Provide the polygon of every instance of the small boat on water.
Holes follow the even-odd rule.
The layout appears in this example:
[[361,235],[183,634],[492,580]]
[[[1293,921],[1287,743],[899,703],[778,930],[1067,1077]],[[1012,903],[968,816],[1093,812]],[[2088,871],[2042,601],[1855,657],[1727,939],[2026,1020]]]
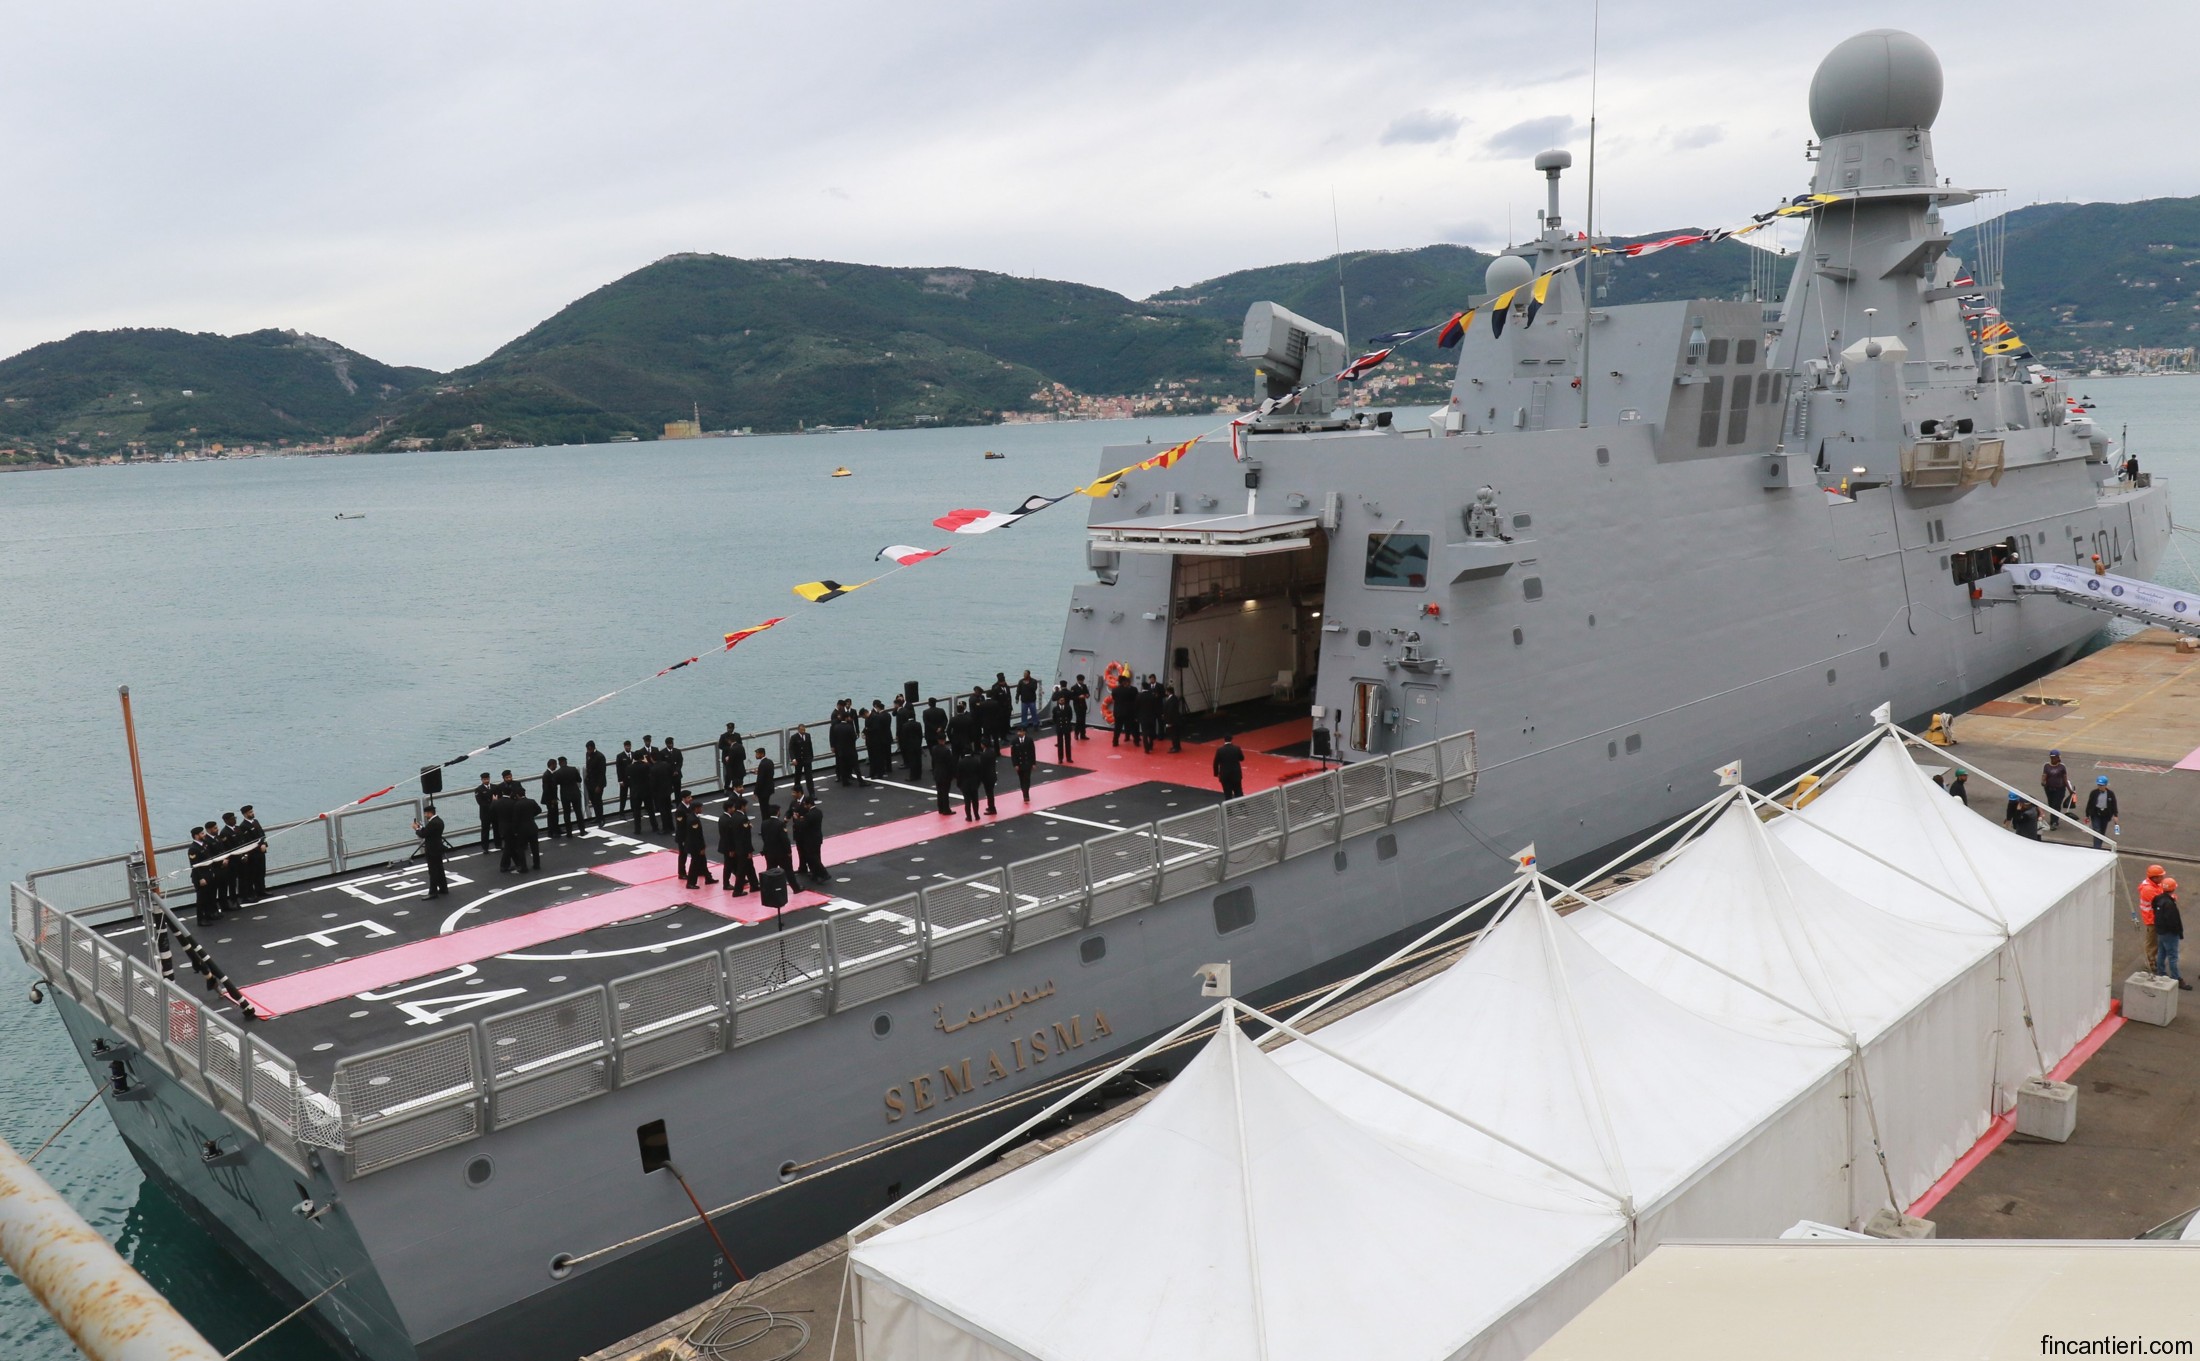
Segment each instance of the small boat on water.
[[988,450],[983,453],[984,460],[1000,460],[1005,459],[1005,454],[996,451]]
[[839,466],[829,475],[834,478],[842,478],[852,476],[851,470],[845,466]]
[[334,517],[338,521],[347,520],[362,520],[366,518],[366,513],[337,513]]

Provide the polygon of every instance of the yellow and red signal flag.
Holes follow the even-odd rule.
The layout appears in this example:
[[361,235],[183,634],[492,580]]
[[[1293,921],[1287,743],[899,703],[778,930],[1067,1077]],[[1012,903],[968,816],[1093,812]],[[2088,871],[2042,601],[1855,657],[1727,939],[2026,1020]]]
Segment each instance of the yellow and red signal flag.
[[746,639],[764,631],[783,621],[784,617],[776,617],[761,623],[724,634],[724,650],[730,650]]
[[1439,329],[1437,344],[1440,349],[1453,348],[1460,344],[1478,309],[1471,308],[1456,314]]
[[1171,447],[1135,465],[1135,470],[1165,469],[1171,467],[1185,456],[1204,437],[1195,437]]

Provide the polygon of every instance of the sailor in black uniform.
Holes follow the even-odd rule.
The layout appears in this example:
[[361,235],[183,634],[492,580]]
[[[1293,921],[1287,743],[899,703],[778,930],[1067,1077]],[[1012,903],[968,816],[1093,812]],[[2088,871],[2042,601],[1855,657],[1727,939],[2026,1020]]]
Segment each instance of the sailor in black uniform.
[[1163,690],[1162,717],[1166,733],[1170,741],[1172,754],[1182,752],[1183,731],[1187,708],[1186,702],[1173,685],[1164,685]]
[[1039,682],[1027,668],[1014,686],[1019,707],[1020,725],[1027,728],[1036,725],[1038,721]]
[[724,804],[719,824],[719,850],[725,863],[723,885],[725,890],[739,897],[757,886],[757,877],[753,861],[754,851],[753,833],[745,808],[735,799],[730,799]]
[[240,832],[248,849],[242,858],[246,900],[257,901],[265,896],[267,851],[265,830],[257,819],[253,804],[241,806]]
[[1244,754],[1231,737],[1226,736],[1213,757],[1213,770],[1225,798],[1240,798],[1244,796],[1242,777]]
[[761,850],[767,869],[776,868],[791,879],[794,872],[791,854],[791,841],[788,827],[776,804],[764,804],[764,821],[760,830]]
[[996,789],[999,777],[999,749],[989,740],[980,747],[980,779],[984,790],[987,814],[998,814],[995,801]]
[[1027,804],[1031,801],[1030,792],[1036,757],[1035,744],[1029,726],[1018,728],[1011,742],[1010,751],[1011,764],[1016,773],[1024,800]]
[[1149,753],[1154,750],[1161,732],[1163,696],[1157,677],[1149,674],[1139,693],[1139,730],[1142,736],[1144,750]]
[[209,821],[207,826],[217,854],[215,879],[218,915],[224,914],[237,906],[237,859],[233,853],[238,844],[234,814],[226,814],[226,824]]
[[988,721],[986,730],[989,740],[998,744],[1006,742],[1012,721],[1012,692],[1003,672],[996,672],[996,682],[987,690],[988,707],[987,712]]
[[709,872],[706,837],[700,809],[691,793],[683,793],[676,815],[676,842],[682,869],[680,876],[688,889],[695,889],[698,877],[705,883],[715,884],[717,880]]
[[204,827],[194,825],[191,829],[191,843],[187,851],[190,867],[190,876],[195,902],[195,920],[198,925],[210,925],[214,919],[215,904],[212,883],[211,867],[206,863],[213,852],[207,842]]
[[618,796],[618,812],[623,815],[627,813],[632,769],[636,759],[632,742],[628,739],[614,759]]
[[1071,764],[1073,757],[1073,745],[1077,724],[1070,696],[1065,692],[1059,692],[1051,710],[1051,719],[1055,740],[1055,763],[1064,765]]
[[723,733],[716,744],[720,766],[721,788],[728,791],[736,789],[744,782],[746,761],[745,741],[734,722],[728,722]]
[[[477,803],[477,814],[480,825],[480,838],[479,849],[484,852],[498,842],[497,820],[494,815],[495,787],[488,772],[483,771],[473,792]],[[622,796],[624,779],[622,766]]]
[[797,800],[792,816],[791,831],[793,843],[799,858],[799,872],[820,883],[830,882],[832,877],[822,862],[823,811],[814,798],[805,797]]
[[622,785],[622,811],[630,811],[633,831],[638,834],[643,831],[650,802],[650,769],[652,762],[650,753],[645,751],[622,752],[626,781]]
[[603,823],[605,815],[605,792],[607,784],[607,760],[594,741],[586,742],[583,767],[584,787],[587,803],[598,825]]
[[776,785],[776,764],[767,756],[764,748],[759,747],[754,750],[755,761],[754,772],[754,790],[758,809],[770,809]]
[[857,721],[850,706],[844,700],[836,709],[829,722],[828,741],[835,760],[835,775],[840,785],[846,787],[862,783],[857,744]]
[[948,716],[936,697],[927,700],[927,704],[922,716],[926,744],[928,748],[940,742],[946,735],[948,728]]
[[871,711],[864,718],[864,735],[870,763],[869,775],[876,780],[891,777],[892,762],[893,725],[882,701],[874,699]]
[[421,850],[428,869],[428,900],[447,895],[450,890],[445,870],[447,847],[445,840],[445,825],[432,802],[424,805],[424,819],[415,819],[412,826],[421,842]]
[[1070,700],[1074,715],[1077,739],[1084,740],[1087,736],[1087,720],[1088,708],[1091,692],[1083,674],[1079,673],[1069,691]]
[[914,781],[921,781],[923,774],[923,760],[925,748],[925,734],[914,705],[900,704],[897,708],[896,738],[908,777]]
[[1126,735],[1130,735],[1132,745],[1137,745],[1138,717],[1138,689],[1132,677],[1126,673],[1118,679],[1112,691],[1111,747],[1120,745]]
[[547,826],[547,834],[550,839],[558,839],[563,835],[560,818],[561,796],[560,779],[556,759],[550,759],[540,781],[539,802],[544,810]]
[[814,766],[814,740],[808,732],[806,724],[798,724],[795,732],[788,737],[785,748],[790,770],[790,788],[815,794]]
[[938,812],[943,815],[951,813],[950,797],[957,778],[957,762],[954,752],[947,744],[943,736],[931,745],[929,754],[933,764],[933,778]]
[[560,793],[563,804],[564,822],[569,836],[578,834],[584,825],[585,817],[583,805],[582,779],[581,772],[570,765],[568,759],[561,756],[557,760]]
[[979,743],[978,717],[971,711],[971,700],[958,700],[954,715],[948,722],[946,728],[947,739],[951,748],[958,756],[974,749]]
[[660,833],[672,833],[674,804],[679,792],[679,768],[676,749],[667,746],[659,748],[657,757],[652,763],[653,825]]
[[983,760],[980,751],[982,743],[965,749],[957,759],[955,767],[957,783],[962,794],[965,821],[979,822],[978,797],[983,778]]

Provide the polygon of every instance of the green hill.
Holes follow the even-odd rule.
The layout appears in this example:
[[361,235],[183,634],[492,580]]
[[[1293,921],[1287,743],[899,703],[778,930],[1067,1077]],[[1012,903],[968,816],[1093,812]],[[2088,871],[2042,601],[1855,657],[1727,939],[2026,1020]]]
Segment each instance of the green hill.
[[81,333],[0,360],[0,445],[108,453],[136,443],[156,452],[183,443],[310,442],[363,431],[436,376],[425,369],[392,367],[320,338],[288,331],[266,330],[233,337],[158,329],[130,329]]
[[[2120,204],[2039,204],[2016,209],[2006,215],[2006,291],[2000,305],[2005,316],[2041,358],[2068,364],[2083,354],[2125,347],[2185,348],[2200,344],[2200,198],[2167,198]],[[1977,262],[1975,231],[1958,232],[1953,250],[1970,264]]]
[[[783,430],[814,425],[977,424],[1018,410],[1095,414],[1097,398],[1136,398],[1143,409],[1207,410],[1247,389],[1233,343],[1248,304],[1270,298],[1324,325],[1337,320],[1337,262],[1328,258],[1239,271],[1136,301],[1100,288],[961,269],[914,269],[687,254],[665,258],[585,295],[481,361],[449,375],[389,366],[320,338],[272,329],[234,337],[161,330],[85,332],[0,361],[0,447],[104,453],[133,446],[155,452],[183,443],[302,443],[340,434],[451,447],[653,437],[699,408],[706,426]],[[2022,207],[2006,216],[2006,316],[2045,359],[2082,364],[2115,347],[2183,347],[2200,343],[2200,198]],[[1461,245],[1347,254],[1343,262],[1354,340],[1440,321],[1480,292],[1488,255]],[[1613,305],[1666,298],[1742,296],[1750,284],[1752,248],[1727,242],[1598,263],[1601,301]],[[1450,359],[1429,348],[1405,353],[1384,370],[1389,400],[1441,397]],[[1965,230],[1953,248],[1976,270],[1976,232]]]
[[1059,384],[1080,393],[1120,395],[1170,379],[1187,384],[1186,409],[1203,409],[1242,386],[1230,347],[1233,331],[1206,318],[1169,313],[1098,288],[959,269],[897,269],[801,260],[756,261],[692,254],[668,257],[583,297],[481,362],[448,376],[451,391],[428,399],[388,433],[390,438],[448,439],[480,422],[480,440],[601,438],[624,432],[648,437],[700,406],[705,425],[782,430],[817,424],[892,426],[975,423],[1038,406],[1033,394]]

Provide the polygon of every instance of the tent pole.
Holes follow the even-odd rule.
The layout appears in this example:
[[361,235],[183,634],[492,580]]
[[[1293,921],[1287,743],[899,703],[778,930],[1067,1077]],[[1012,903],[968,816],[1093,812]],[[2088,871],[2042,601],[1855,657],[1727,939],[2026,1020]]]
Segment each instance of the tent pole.
[[[1260,1361],[1268,1361],[1269,1351],[1265,1312],[1265,1299],[1259,1253],[1253,1189],[1251,1183],[1253,1169],[1245,1127],[1240,1061],[1237,1044],[1233,1042],[1227,1046],[1233,1103],[1233,1117],[1240,1168],[1240,1196],[1254,1315],[1256,1350]],[[1223,1000],[1224,1028],[1241,1025],[1242,1008],[1233,996]]]
[[1437,925],[1358,974],[1334,986],[1321,996],[1298,1011],[1293,1020],[1302,1021],[1417,951],[1429,942],[1441,937],[1475,914],[1508,895],[1517,894],[1522,888],[1522,880],[1516,876],[1505,885],[1453,914]]
[[[2112,850],[2120,849],[2116,840],[2094,832],[2089,825],[2079,823],[2058,809],[2048,808],[2047,812],[2061,822],[2067,824],[2074,830],[2089,837],[2097,837]],[[2027,801],[2045,807],[2040,801],[2016,789],[1981,768],[1975,773],[1983,777],[1991,784],[2008,793],[2016,794]],[[1930,749],[1930,745],[1906,730],[1890,725],[1907,743]]]
[[[1631,1186],[1611,1121],[1610,1103],[1587,1036],[1587,1028],[1579,1012],[1569,975],[1565,969],[1555,926],[1555,917],[1538,881],[1531,884],[1537,926],[1545,944],[1545,954],[1572,1033],[1573,1044],[1581,1057],[1594,1098],[1599,1149],[1606,1162],[1607,1170],[1628,1197],[1628,1218],[1633,1221]],[[1633,1235],[1629,1235],[1632,1255]]]
[[1246,1006],[1245,1014],[1311,1049],[1394,1091],[1411,1099],[1522,1156],[1610,1199],[1625,1213],[1632,1217],[1630,1198],[1504,1136],[1425,1094],[1414,1090],[1378,1071],[1321,1043],[1291,1024]]
[[903,1208],[947,1182],[1145,1058],[1226,1008],[1222,1002],[1201,1011],[1111,1066],[1030,1117],[850,1229],[848,1235],[851,1251],[859,1234],[883,1222]]

